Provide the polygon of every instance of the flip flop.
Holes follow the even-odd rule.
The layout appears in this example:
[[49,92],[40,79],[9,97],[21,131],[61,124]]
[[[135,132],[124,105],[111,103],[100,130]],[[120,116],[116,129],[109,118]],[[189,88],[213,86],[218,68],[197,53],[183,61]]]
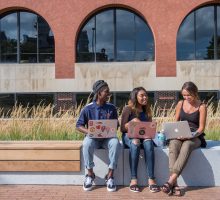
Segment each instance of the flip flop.
[[154,184],[150,185],[149,186],[149,190],[153,193],[159,192],[160,191],[160,187],[158,185]]
[[165,193],[169,195],[172,195],[173,191],[173,186],[168,182],[166,182],[161,188],[161,190]]
[[136,184],[132,185],[129,186],[130,191],[135,192],[140,192],[140,189],[138,185]]
[[185,194],[185,190],[181,188],[178,186],[174,186],[172,190],[173,193],[171,193],[175,196],[179,196],[179,197],[184,195]]

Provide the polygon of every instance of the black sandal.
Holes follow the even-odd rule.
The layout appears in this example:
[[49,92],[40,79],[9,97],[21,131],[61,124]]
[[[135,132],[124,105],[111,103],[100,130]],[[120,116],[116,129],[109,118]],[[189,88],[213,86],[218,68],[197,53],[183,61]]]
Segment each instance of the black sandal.
[[172,190],[172,194],[175,196],[181,197],[182,196],[185,194],[185,190],[180,188],[179,186],[174,186]]
[[160,187],[158,185],[154,184],[150,185],[149,186],[149,190],[153,193],[159,192],[160,191]]
[[161,190],[165,193],[169,195],[172,195],[173,191],[173,186],[168,182],[167,182],[162,186]]
[[140,192],[140,189],[138,185],[136,184],[132,185],[129,186],[130,191],[135,192]]

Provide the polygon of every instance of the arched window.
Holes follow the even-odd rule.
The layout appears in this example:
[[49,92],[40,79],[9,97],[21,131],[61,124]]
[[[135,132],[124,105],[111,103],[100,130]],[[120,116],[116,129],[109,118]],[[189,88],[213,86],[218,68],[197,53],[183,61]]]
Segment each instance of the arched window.
[[83,26],[79,33],[77,43],[77,62],[100,62],[123,61],[150,61],[154,60],[154,41],[152,33],[149,27],[145,21],[140,17],[134,13],[130,11],[122,9],[115,8],[111,8],[97,13],[90,18]]
[[177,60],[201,60],[220,59],[220,6],[215,5],[208,6],[202,7],[191,12],[183,21],[179,29],[177,37]]
[[10,12],[0,16],[0,63],[25,63],[54,62],[54,38],[53,33],[47,22],[40,16],[34,13],[23,11],[18,11],[14,12]]

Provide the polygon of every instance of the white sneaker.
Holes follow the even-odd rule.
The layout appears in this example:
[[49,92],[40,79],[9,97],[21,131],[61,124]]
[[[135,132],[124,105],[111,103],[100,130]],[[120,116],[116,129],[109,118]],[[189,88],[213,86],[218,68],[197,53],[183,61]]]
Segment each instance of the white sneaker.
[[90,176],[87,174],[85,178],[84,184],[83,185],[83,189],[86,191],[90,191],[92,189],[94,178],[95,180],[95,175],[91,176]]
[[109,192],[113,192],[116,191],[116,185],[115,185],[113,177],[107,179],[106,177],[106,183],[107,189]]

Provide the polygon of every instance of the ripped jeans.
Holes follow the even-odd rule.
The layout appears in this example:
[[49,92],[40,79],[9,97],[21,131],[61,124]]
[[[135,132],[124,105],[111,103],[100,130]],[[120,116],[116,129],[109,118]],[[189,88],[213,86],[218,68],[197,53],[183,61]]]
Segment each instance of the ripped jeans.
[[135,144],[133,143],[133,139],[128,138],[126,134],[124,133],[123,132],[122,138],[123,144],[128,147],[129,147],[130,152],[129,153],[129,158],[131,174],[131,179],[137,179],[137,171],[140,153],[141,146],[143,146],[144,152],[145,161],[146,165],[146,172],[150,180],[151,179],[155,179],[154,172],[154,165],[155,161],[154,152],[154,145],[152,140],[144,140],[140,139],[140,144]]

